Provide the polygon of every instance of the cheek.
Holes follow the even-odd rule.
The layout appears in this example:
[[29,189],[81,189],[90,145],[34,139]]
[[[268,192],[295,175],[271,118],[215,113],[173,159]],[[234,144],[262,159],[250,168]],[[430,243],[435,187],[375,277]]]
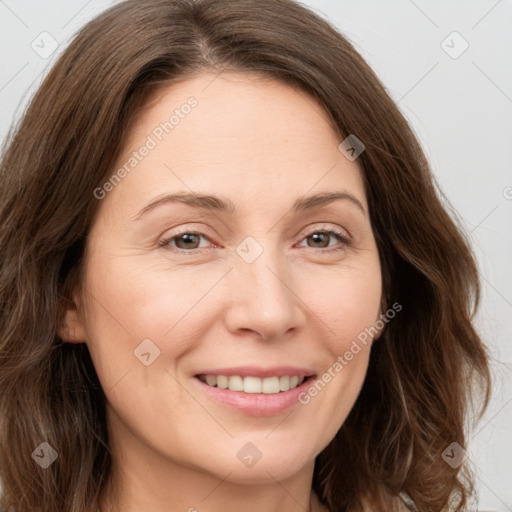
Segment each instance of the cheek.
[[[206,314],[214,315],[205,309],[201,299],[219,278],[219,272],[211,272],[201,280],[192,268],[166,271],[118,256],[110,258],[90,258],[88,275],[85,280],[88,297],[86,311],[89,350],[100,381],[110,406],[112,425],[122,431],[126,426],[139,438],[156,449],[164,449],[185,460],[187,450],[197,451],[197,460],[204,456],[201,447],[196,447],[193,435],[183,431],[193,418],[201,418],[213,440],[220,435],[218,426],[191,397],[176,377],[180,362],[203,338],[201,334],[207,325]],[[162,439],[187,439],[177,447],[173,443],[166,447]]]
[[145,262],[136,257],[128,258],[114,254],[108,257],[90,256],[85,282],[86,300],[85,314],[89,348],[99,376],[104,376],[106,390],[111,382],[119,378],[124,369],[140,365],[136,357],[150,352],[149,360],[154,360],[156,366],[174,367],[180,357],[200,343],[200,334],[209,324],[209,319],[216,317],[210,300],[202,300],[224,273],[223,269],[211,269],[207,272],[201,272],[192,265],[171,269]]
[[329,272],[319,269],[309,275],[307,280],[303,280],[302,296],[306,298],[306,302],[318,320],[319,325],[323,326],[325,337],[325,346],[333,357],[341,354],[350,349],[351,342],[359,337],[364,338],[369,328],[374,326],[379,317],[382,290],[380,265],[377,257],[371,257],[366,261],[358,262],[357,266],[343,267]]
[[377,333],[376,328],[379,317],[381,294],[381,281],[380,266],[376,258],[371,262],[360,268],[344,268],[328,278],[324,272],[322,280],[325,284],[322,288],[309,286],[308,303],[318,320],[316,325],[321,328],[324,334],[321,345],[325,357],[323,369],[312,386],[299,397],[299,401],[309,412],[306,416],[304,428],[318,431],[316,450],[321,451],[335,435],[345,420],[357,399],[366,375],[372,342],[372,337]]

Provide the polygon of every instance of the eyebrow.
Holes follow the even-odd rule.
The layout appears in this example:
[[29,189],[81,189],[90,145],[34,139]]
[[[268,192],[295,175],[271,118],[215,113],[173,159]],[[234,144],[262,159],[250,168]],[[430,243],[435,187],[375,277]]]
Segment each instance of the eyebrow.
[[[235,205],[228,199],[214,196],[195,193],[173,193],[156,199],[144,207],[135,215],[134,220],[140,219],[143,215],[159,206],[166,204],[181,203],[196,208],[228,213],[233,214],[236,210]],[[366,211],[362,203],[353,195],[346,191],[339,191],[335,192],[324,192],[298,198],[294,203],[291,209],[291,213],[315,209],[333,202],[337,200],[345,200],[354,205],[366,216]]]

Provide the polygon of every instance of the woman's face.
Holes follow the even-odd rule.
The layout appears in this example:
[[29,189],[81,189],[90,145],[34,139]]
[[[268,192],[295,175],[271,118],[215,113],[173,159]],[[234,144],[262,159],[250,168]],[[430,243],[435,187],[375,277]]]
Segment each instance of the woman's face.
[[[88,239],[82,290],[75,298],[79,309],[76,318],[68,312],[68,325],[78,341],[86,341],[107,399],[109,427],[113,444],[147,462],[172,463],[238,482],[261,482],[288,477],[312,462],[343,424],[359,393],[366,373],[371,342],[354,350],[354,340],[380,318],[381,272],[358,160],[351,161],[337,148],[341,141],[331,127],[327,115],[313,98],[277,81],[256,79],[255,75],[227,73],[217,76],[204,74],[155,92],[134,123],[113,173],[118,176],[95,194],[102,198]],[[317,377],[323,380],[316,393],[306,393]],[[338,194],[337,199],[321,200],[325,194]]]

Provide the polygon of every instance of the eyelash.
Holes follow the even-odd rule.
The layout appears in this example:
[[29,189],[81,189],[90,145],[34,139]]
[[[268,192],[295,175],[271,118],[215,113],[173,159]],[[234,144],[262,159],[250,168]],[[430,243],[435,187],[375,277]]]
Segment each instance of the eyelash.
[[[198,235],[208,240],[209,240],[205,234],[197,231],[184,229],[170,237],[163,239],[159,242],[159,246],[177,253],[194,255],[203,253],[210,249],[194,249],[188,250],[174,247],[169,243],[185,234]],[[307,248],[316,252],[329,253],[333,253],[341,251],[352,245],[351,242],[342,232],[331,229],[330,230],[324,229],[315,229],[304,236],[300,241],[301,242],[314,234],[322,233],[324,234],[333,235],[343,244],[339,247],[329,249],[315,248]]]

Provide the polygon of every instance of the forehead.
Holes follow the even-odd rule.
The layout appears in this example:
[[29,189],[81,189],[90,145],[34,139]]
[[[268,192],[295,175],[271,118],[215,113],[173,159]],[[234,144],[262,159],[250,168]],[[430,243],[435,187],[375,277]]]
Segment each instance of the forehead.
[[[334,129],[329,115],[312,96],[288,84],[259,75],[242,73],[224,73],[217,75],[204,73],[152,92],[134,120],[114,170],[124,167],[128,170],[113,194],[136,203],[166,191],[191,191],[201,193],[217,192],[224,196],[231,196],[234,202],[250,197],[265,202],[275,202],[292,195],[296,198],[316,189],[348,187],[352,192],[359,193],[364,204],[364,190],[359,164],[345,158],[338,148],[341,138]],[[150,148],[141,159],[140,154],[144,146]]]

